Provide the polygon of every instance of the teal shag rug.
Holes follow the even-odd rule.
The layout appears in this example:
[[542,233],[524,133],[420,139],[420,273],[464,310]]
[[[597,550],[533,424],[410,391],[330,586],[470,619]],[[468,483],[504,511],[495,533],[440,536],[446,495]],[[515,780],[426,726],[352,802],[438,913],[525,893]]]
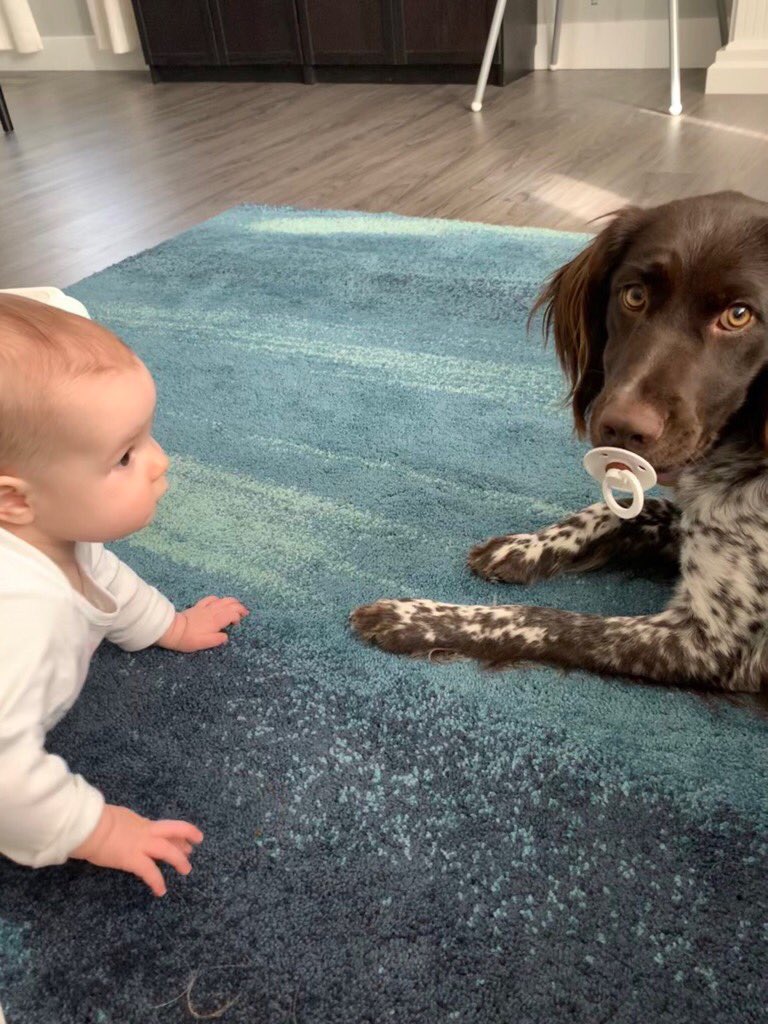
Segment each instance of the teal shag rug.
[[236,595],[254,610],[224,649],[193,656],[154,650],[130,656],[104,644],[80,701],[48,743],[108,796],[150,816],[189,818],[207,834],[189,878],[169,877],[169,893],[158,901],[134,878],[76,863],[37,871],[0,863],[0,998],[10,1024],[122,1024],[189,1021],[205,1014],[229,1024],[441,1024],[756,1023],[766,1008],[768,764],[765,721],[752,708],[681,692],[540,669],[483,675],[471,664],[434,665],[392,658],[358,644],[345,625],[351,608],[381,596],[418,596],[469,603],[524,601],[601,613],[645,613],[663,606],[669,582],[608,571],[549,582],[522,593],[470,577],[463,563],[470,545],[500,531],[537,529],[596,498],[560,402],[564,386],[553,359],[524,328],[530,304],[545,277],[584,246],[586,236],[381,215],[241,206],[69,289],[146,360],[160,386],[156,435],[172,456],[171,489],[153,526],[118,546],[120,554],[182,607],[210,592]]

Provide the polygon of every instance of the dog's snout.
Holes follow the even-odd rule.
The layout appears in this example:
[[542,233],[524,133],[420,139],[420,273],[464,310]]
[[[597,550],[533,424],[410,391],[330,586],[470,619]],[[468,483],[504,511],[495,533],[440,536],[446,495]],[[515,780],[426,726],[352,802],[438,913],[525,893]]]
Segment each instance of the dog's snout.
[[645,449],[655,443],[661,438],[664,428],[664,422],[660,414],[651,406],[643,402],[623,400],[610,403],[604,408],[599,418],[597,433],[601,444],[632,449]]

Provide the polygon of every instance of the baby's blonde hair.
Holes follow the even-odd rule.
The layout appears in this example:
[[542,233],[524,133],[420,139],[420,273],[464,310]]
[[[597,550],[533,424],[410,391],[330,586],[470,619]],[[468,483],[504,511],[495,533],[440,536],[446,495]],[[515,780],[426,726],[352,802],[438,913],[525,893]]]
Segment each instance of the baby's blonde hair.
[[0,293],[0,474],[21,475],[32,463],[40,463],[60,449],[61,428],[65,404],[57,400],[62,386],[83,376],[136,367],[139,361],[127,345],[103,326],[91,320],[25,297]]

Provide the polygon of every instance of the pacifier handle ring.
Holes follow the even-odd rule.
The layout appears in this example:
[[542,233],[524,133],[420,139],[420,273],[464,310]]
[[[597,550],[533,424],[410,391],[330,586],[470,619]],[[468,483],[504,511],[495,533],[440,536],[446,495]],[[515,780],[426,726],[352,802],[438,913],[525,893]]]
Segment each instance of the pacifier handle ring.
[[602,482],[602,491],[603,497],[610,510],[619,517],[626,519],[633,518],[641,511],[644,501],[644,494],[642,486],[636,476],[631,473],[623,474],[623,478],[628,483],[632,493],[632,502],[627,508],[618,504],[613,494],[611,483],[612,474],[610,470],[605,475]]

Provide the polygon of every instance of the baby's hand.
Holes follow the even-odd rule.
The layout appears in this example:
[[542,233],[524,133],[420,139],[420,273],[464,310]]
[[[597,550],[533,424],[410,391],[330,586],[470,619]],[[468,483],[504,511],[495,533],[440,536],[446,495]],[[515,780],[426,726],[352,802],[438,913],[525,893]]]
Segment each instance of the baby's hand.
[[203,835],[196,827],[186,822],[166,820],[154,821],[145,818],[125,807],[106,804],[101,817],[92,834],[78,847],[70,853],[70,857],[87,861],[101,867],[113,868],[135,874],[145,882],[158,897],[165,894],[166,886],[156,861],[166,862],[183,875],[188,875],[192,868],[187,855],[192,849],[192,845],[202,842]]
[[229,640],[227,634],[222,631],[225,627],[239,623],[249,612],[247,608],[234,598],[219,598],[215,596],[210,596],[203,599],[191,608],[177,614],[175,619],[164,635],[157,641],[157,645],[168,649],[185,652],[197,651],[223,645]]

